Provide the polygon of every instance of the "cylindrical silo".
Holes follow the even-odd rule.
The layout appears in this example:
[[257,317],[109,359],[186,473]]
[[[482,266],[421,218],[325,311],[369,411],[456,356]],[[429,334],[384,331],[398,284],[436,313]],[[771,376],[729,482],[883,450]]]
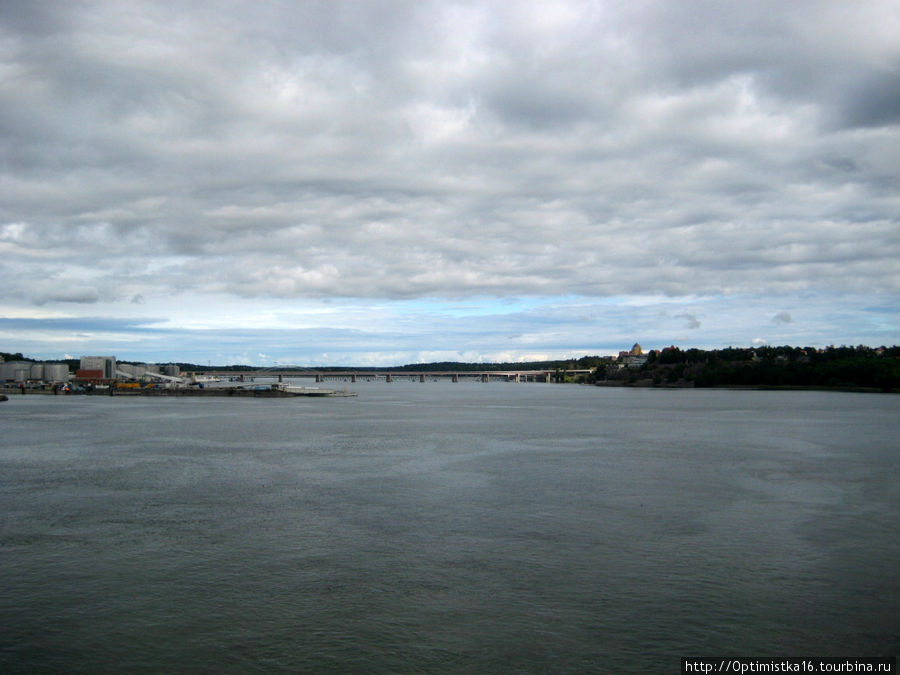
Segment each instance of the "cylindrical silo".
[[69,378],[69,372],[67,364],[44,364],[44,372],[43,377],[46,382],[67,382]]

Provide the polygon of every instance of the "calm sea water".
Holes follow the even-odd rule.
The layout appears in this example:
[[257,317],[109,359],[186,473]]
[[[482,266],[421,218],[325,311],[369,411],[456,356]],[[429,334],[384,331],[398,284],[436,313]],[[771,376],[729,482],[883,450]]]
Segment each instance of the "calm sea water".
[[25,396],[0,404],[0,669],[5,672],[254,671],[366,672],[679,672],[681,656],[896,656],[900,647],[900,488],[898,484],[900,396],[845,393],[629,390],[541,384],[395,383],[354,384],[358,399],[175,399]]

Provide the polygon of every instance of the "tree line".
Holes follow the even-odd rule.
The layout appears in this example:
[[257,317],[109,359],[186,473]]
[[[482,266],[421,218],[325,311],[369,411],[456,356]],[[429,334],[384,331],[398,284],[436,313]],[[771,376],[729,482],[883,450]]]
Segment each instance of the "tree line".
[[650,352],[644,365],[639,368],[621,369],[614,364],[598,370],[594,382],[620,382],[624,384],[648,384],[656,386],[685,386],[704,387],[727,386],[750,386],[877,389],[883,391],[900,391],[900,346],[874,348],[861,346],[830,346],[824,349],[808,347],[768,346],[753,348],[728,348],[719,350],[681,349],[674,347]]

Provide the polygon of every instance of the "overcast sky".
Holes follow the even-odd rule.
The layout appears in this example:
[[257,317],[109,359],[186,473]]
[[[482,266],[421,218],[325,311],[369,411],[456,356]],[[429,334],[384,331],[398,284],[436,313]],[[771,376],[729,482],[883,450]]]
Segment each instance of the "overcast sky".
[[42,358],[112,353],[121,359],[207,363],[388,365],[437,360],[525,360],[612,353],[638,342],[646,348],[900,343],[900,5],[896,0],[810,1],[481,1],[122,2],[2,0],[0,18],[0,349]]

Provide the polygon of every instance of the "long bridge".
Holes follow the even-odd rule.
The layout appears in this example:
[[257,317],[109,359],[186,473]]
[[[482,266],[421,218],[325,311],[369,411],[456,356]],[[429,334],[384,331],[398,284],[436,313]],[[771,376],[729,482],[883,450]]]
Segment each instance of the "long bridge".
[[358,371],[346,370],[326,371],[270,368],[250,371],[232,371],[228,370],[204,371],[203,374],[223,378],[249,380],[257,378],[314,378],[316,382],[335,381],[351,382],[366,381],[416,381],[421,382],[447,380],[454,382],[465,380],[487,382],[498,380],[513,382],[553,382],[557,375],[576,376],[591,373],[591,369],[575,369],[562,371],[552,370],[511,370],[499,371],[495,370],[473,371],[420,371],[362,370]]

